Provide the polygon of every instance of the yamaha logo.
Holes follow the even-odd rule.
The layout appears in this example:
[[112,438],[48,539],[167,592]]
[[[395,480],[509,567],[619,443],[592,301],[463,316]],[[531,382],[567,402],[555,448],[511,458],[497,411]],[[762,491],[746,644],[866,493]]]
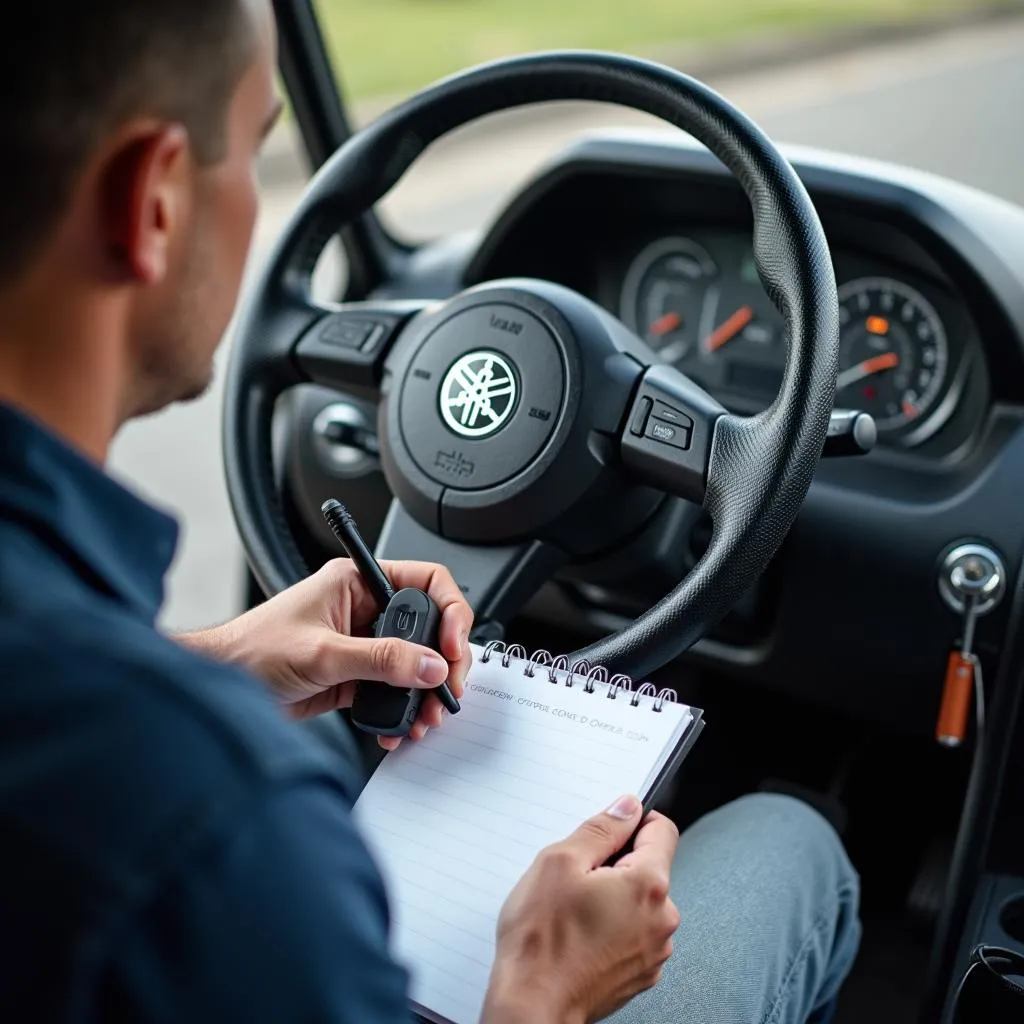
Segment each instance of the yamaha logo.
[[445,423],[457,435],[469,438],[484,438],[498,431],[513,414],[517,397],[517,380],[512,364],[502,356],[490,351],[474,351],[461,356],[446,373],[440,389],[440,410]]

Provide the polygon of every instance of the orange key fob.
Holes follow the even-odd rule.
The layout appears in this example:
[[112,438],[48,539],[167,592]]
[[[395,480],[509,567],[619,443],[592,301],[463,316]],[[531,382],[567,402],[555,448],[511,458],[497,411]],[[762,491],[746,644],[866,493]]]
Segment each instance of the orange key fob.
[[951,747],[959,746],[965,737],[971,701],[974,677],[974,661],[972,656],[966,656],[960,651],[955,650],[950,653],[948,660],[943,693],[936,730],[936,738],[939,743]]

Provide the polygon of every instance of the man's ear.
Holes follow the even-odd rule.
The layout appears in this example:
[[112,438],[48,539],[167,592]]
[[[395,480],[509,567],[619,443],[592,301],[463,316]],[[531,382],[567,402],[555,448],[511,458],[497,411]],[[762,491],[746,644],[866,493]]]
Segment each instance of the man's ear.
[[127,133],[121,145],[114,150],[101,177],[102,225],[109,254],[120,275],[143,284],[157,284],[166,277],[174,237],[183,230],[188,214],[188,188],[190,157],[188,134],[181,125],[145,125]]

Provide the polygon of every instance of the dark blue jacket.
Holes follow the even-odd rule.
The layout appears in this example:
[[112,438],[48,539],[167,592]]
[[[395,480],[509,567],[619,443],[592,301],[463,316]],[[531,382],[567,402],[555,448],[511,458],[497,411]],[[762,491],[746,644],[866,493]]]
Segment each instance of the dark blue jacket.
[[303,730],[287,722],[259,683],[243,672],[200,658],[158,632],[154,625],[176,540],[176,526],[29,419],[0,405],[0,1020],[14,1022],[351,1022],[361,1024],[407,1020],[405,975],[387,953],[388,915],[381,879],[350,818],[356,778]]

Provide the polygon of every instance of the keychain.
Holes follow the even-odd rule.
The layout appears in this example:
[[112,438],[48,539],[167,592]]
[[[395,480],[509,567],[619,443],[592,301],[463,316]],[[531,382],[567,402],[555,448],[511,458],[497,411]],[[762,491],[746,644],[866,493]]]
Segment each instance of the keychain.
[[963,614],[963,625],[959,647],[950,652],[936,729],[936,741],[947,747],[961,746],[967,731],[972,690],[976,693],[978,734],[984,731],[984,692],[980,660],[973,651],[977,618],[992,609],[1001,597],[1005,576],[1001,561],[995,553],[978,545],[965,545],[953,550],[947,557],[944,565],[945,577],[941,588],[948,605]]

